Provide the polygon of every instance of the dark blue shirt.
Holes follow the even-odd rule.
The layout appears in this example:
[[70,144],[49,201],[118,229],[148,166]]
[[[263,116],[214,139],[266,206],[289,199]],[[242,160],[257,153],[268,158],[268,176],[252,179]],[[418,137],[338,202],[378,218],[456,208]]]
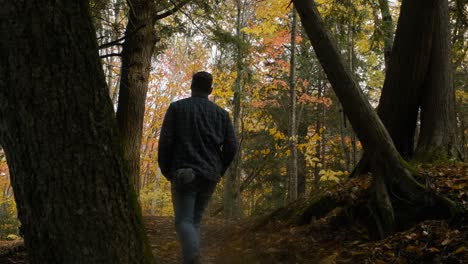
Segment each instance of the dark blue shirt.
[[158,162],[163,175],[170,181],[174,171],[180,168],[192,168],[196,174],[214,181],[219,181],[220,177],[224,174],[227,168],[233,159],[237,150],[237,143],[232,124],[228,112],[223,109],[214,103],[208,100],[207,96],[193,96],[189,98],[180,100],[171,104],[166,112],[161,131],[158,148]]

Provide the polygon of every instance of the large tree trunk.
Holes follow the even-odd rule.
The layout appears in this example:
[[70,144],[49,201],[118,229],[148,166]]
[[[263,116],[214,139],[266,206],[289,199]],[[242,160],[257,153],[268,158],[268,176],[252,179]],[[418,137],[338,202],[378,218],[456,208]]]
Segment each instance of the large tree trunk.
[[118,105],[116,117],[119,128],[120,136],[123,147],[126,165],[136,190],[139,191],[140,185],[140,152],[145,105],[147,91],[151,66],[151,59],[157,39],[156,33],[154,29],[154,2],[146,0],[131,0],[129,3],[129,15],[122,52],[121,80],[120,85]]
[[[365,150],[372,158],[371,168],[374,175],[375,205],[376,209],[374,214],[376,221],[381,228],[380,236],[384,236],[394,231],[399,227],[414,219],[420,213],[417,209],[421,207],[426,209],[439,205],[445,213],[449,215],[447,208],[454,215],[457,211],[456,207],[447,199],[429,192],[413,178],[402,158],[399,154],[389,134],[360,89],[330,38],[314,2],[306,0],[293,0],[294,4],[301,17],[302,23],[307,33],[318,58],[359,139],[362,143]],[[387,191],[390,187],[393,191],[392,195],[398,195],[411,203],[402,205],[402,200],[393,199]],[[405,214],[400,214],[401,210],[413,216],[408,219],[404,218]]]
[[437,7],[432,48],[429,70],[426,76],[424,93],[422,97],[421,108],[421,126],[416,157],[417,159],[425,161],[433,161],[437,159],[446,159],[450,157],[457,157],[458,153],[456,141],[455,104],[455,96],[453,84],[451,59],[450,58],[451,44],[449,20],[448,0],[443,0]]
[[391,60],[387,73],[379,104],[378,111],[379,116],[389,132],[398,151],[405,158],[411,158],[414,152],[414,141],[416,125],[422,92],[422,88],[428,71],[431,54],[433,30],[436,6],[439,0],[414,0],[410,1],[403,1],[400,13]]
[[104,78],[102,67],[99,61],[95,36],[85,1],[41,0],[18,3],[14,1],[1,1],[0,20],[0,82],[0,143],[4,148],[6,154],[23,234],[31,263],[154,263],[150,248],[147,242],[137,198],[133,190],[123,163],[113,111]]
[[[428,161],[435,159],[450,157],[455,157],[457,153],[455,141],[454,100],[453,87],[447,82],[451,80],[451,75],[448,58],[444,58],[444,52],[450,54],[450,45],[449,34],[448,15],[444,18],[438,18],[444,4],[441,0],[428,2],[423,0],[403,1],[391,59],[378,108],[378,113],[390,134],[397,148],[405,159],[413,158],[414,152],[414,141],[416,129],[416,124],[420,107],[425,108],[425,113],[421,113],[421,136],[418,149],[418,159]],[[356,175],[368,171],[370,166],[369,156],[365,153],[352,175]]]
[[[432,51],[432,42],[436,11],[436,1],[416,0],[412,1],[403,1],[392,51],[392,57],[386,68],[387,72],[378,108],[378,114],[391,136],[393,141],[399,152],[406,159],[412,158],[414,153],[414,141],[419,110],[424,90],[424,84],[429,68],[430,59]],[[371,155],[365,153],[351,175],[354,176],[369,171],[371,162]],[[386,0],[378,0],[381,2]]]

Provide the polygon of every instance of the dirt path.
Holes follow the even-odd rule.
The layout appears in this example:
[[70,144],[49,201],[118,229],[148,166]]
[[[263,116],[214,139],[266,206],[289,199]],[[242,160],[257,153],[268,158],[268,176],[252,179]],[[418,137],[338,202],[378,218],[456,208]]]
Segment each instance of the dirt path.
[[[365,240],[361,231],[347,228],[346,232],[342,229],[325,222],[310,226],[292,227],[288,228],[273,225],[268,227],[263,227],[259,230],[254,230],[252,222],[227,222],[220,219],[209,218],[202,224],[202,264],[209,264],[324,264],[339,263],[337,259],[339,255],[346,251],[350,244],[357,245],[356,239],[361,243]],[[145,221],[149,237],[154,254],[158,258],[158,263],[171,264],[181,263],[180,248],[177,240],[172,217],[146,217]]]
[[[202,226],[202,259],[204,264],[212,264],[221,263],[219,264],[237,263],[240,258],[232,255],[233,251],[237,251],[248,252],[249,250],[239,244],[237,248],[232,249],[232,242],[233,238],[238,238],[242,228],[239,224],[229,223],[223,220],[215,219],[207,219]],[[171,217],[145,217],[145,224],[147,228],[147,232],[154,253],[159,263],[172,264],[181,263],[181,249],[176,237],[176,233],[174,227],[174,219]],[[256,261],[250,261],[246,263],[261,263]]]

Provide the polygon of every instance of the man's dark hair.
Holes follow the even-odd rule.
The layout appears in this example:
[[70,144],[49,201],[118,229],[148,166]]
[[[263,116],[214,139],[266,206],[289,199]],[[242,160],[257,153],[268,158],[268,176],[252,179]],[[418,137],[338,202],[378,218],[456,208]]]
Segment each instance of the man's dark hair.
[[196,93],[209,94],[211,93],[212,85],[212,76],[210,73],[203,71],[194,74],[192,78],[191,90]]

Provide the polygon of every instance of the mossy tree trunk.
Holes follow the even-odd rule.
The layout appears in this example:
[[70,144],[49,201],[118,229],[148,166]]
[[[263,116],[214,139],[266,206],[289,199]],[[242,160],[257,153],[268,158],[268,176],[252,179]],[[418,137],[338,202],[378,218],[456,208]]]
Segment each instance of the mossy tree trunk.
[[0,18],[0,126],[0,144],[4,148],[11,175],[11,179],[30,263],[96,263],[155,263],[146,237],[139,206],[125,168],[114,115],[97,50],[96,37],[91,22],[86,1],[41,0],[37,1],[23,1],[20,6],[16,1],[1,1]]

